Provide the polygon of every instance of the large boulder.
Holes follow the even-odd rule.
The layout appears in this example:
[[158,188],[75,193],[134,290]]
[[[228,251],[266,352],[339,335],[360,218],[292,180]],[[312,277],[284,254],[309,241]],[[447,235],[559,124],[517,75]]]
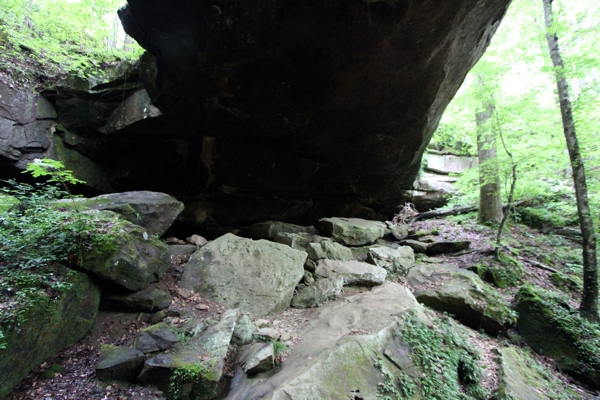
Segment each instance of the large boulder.
[[318,227],[334,240],[345,245],[354,246],[358,246],[373,243],[384,236],[386,230],[386,226],[383,222],[365,220],[358,218],[324,218],[319,221]]
[[495,335],[505,330],[515,323],[516,317],[509,304],[496,292],[473,272],[463,270],[452,264],[442,264],[418,263],[410,270],[407,276],[407,281],[413,288],[415,296],[419,302],[439,311],[443,311],[452,314],[462,323],[474,329],[482,329],[491,334]]
[[[463,389],[472,395],[468,388],[477,381],[478,370],[470,370],[472,381],[459,372],[458,357],[447,358],[441,347],[452,346],[452,351],[459,351],[466,356],[460,361],[470,366],[468,350],[455,348],[457,343],[465,343],[466,339],[459,330],[444,337],[428,326],[439,325],[418,303],[406,287],[393,283],[388,283],[369,291],[329,303],[314,312],[309,323],[299,334],[302,340],[290,349],[287,360],[273,371],[247,376],[241,367],[233,379],[227,399],[245,400],[256,399],[347,399],[407,398],[422,395],[414,398],[441,399],[461,398]],[[429,358],[422,364],[417,352],[410,351],[416,342],[412,339],[420,335],[425,336],[426,342],[419,344],[420,354],[427,354]],[[436,368],[420,369],[418,365],[432,365]],[[438,378],[442,375],[447,379],[446,385]],[[458,381],[465,385],[462,389]]]
[[[164,193],[145,191],[132,191],[134,192],[113,193],[90,198],[79,198],[74,201],[76,206],[81,210],[106,210],[115,212],[121,215],[127,220],[146,229],[150,236],[161,236],[167,231],[174,221],[177,216],[183,211],[184,207],[183,203],[171,196]],[[65,206],[72,206],[73,202],[71,199],[59,202]]]
[[170,266],[170,257],[167,245],[155,238],[149,236],[146,230],[141,227],[123,219],[117,214],[110,211],[92,211],[101,220],[108,230],[103,241],[93,246],[83,254],[83,261],[80,267],[84,270],[95,275],[111,285],[134,291],[139,291],[147,288],[151,282],[157,281]]
[[0,165],[9,165],[16,168],[22,169],[35,158],[43,158],[50,149],[52,142],[52,125],[56,123],[57,114],[51,103],[42,97],[33,89],[3,79],[0,83],[0,97],[2,106],[0,108]]
[[185,219],[198,226],[245,224],[267,219],[314,220],[327,215],[358,216],[362,218],[395,212],[402,189],[409,189],[418,172],[421,156],[445,109],[469,70],[483,53],[509,4],[508,0],[432,4],[415,0],[403,1],[293,3],[277,0],[260,5],[219,0],[207,4],[193,0],[180,0],[175,8],[162,1],[128,0],[128,6],[119,13],[126,31],[155,57],[157,62],[140,65],[141,80],[153,104],[163,112],[161,116],[140,120],[108,136],[103,160],[116,172],[112,176],[118,186],[141,187],[145,184],[152,190],[186,193],[197,204],[186,205]]
[[600,327],[586,320],[575,310],[557,296],[544,290],[528,286],[522,286],[517,294],[518,330],[536,352],[554,358],[558,367],[563,371],[579,379],[596,388],[600,388]]
[[255,241],[227,234],[209,243],[193,254],[186,266],[180,282],[182,287],[196,292],[208,298],[231,307],[235,307],[251,313],[256,317],[282,311],[289,306],[295,288],[304,275],[304,263],[307,256],[305,252],[293,249],[284,245],[263,240]]
[[4,398],[31,370],[51,356],[81,339],[91,329],[99,305],[101,291],[100,287],[93,279],[83,272],[71,271],[66,277],[66,286],[60,297],[56,298],[49,295],[39,300],[29,309],[25,310],[22,316],[23,322],[13,329],[4,330],[6,348],[0,351],[0,398]]

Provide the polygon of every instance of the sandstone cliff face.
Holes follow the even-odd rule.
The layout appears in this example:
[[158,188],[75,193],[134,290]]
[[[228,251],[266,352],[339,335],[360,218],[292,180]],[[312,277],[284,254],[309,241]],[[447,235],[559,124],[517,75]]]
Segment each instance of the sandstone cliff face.
[[187,203],[183,218],[200,228],[241,224],[268,219],[313,222],[320,217],[332,215],[371,218],[394,213],[402,199],[402,190],[410,188],[418,172],[421,156],[448,104],[468,72],[484,51],[511,0],[397,1],[350,0],[270,1],[180,0],[175,2],[131,0],[119,13],[126,31],[149,51],[126,84],[146,89],[131,101],[124,87],[120,106],[112,105],[103,122],[76,126],[93,146],[78,141],[79,150],[104,168],[115,190],[151,190],[168,192]]

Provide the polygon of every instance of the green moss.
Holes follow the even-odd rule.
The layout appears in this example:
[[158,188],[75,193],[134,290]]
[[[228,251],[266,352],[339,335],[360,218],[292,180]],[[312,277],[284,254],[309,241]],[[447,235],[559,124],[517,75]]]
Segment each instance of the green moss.
[[569,275],[565,275],[559,272],[560,273],[553,273],[550,277],[553,284],[559,289],[564,291],[581,292],[583,286],[583,282],[579,276]]
[[499,288],[513,287],[519,284],[523,276],[524,272],[522,264],[512,257],[501,253],[499,260],[502,265],[496,265],[489,267],[486,273],[486,280],[492,283]]
[[[413,315],[404,318],[396,334],[406,343],[410,346],[410,356],[414,363],[422,372],[421,379],[416,383],[422,399],[467,399],[471,398],[482,399],[487,398],[487,393],[481,385],[482,370],[478,363],[479,359],[479,353],[470,343],[460,328],[447,317],[439,318],[434,322],[432,328],[426,325]],[[406,390],[410,392],[410,385],[404,376],[404,385],[408,385]]]
[[45,371],[44,372],[42,376],[45,379],[50,379],[54,378],[57,374],[63,373],[63,369],[62,365],[57,364],[53,364]]
[[197,400],[212,399],[216,393],[216,385],[214,371],[216,360],[210,359],[205,361],[200,361],[194,364],[183,363],[174,370],[171,376],[168,391],[169,399],[176,400],[182,400],[193,399]]
[[567,302],[556,294],[528,285],[521,287],[517,295],[517,304],[516,308],[519,315],[518,326],[521,333],[535,350],[540,353],[555,358],[558,366],[566,372],[595,386],[600,387],[600,332],[600,326],[590,322],[584,318],[575,310],[571,309]]

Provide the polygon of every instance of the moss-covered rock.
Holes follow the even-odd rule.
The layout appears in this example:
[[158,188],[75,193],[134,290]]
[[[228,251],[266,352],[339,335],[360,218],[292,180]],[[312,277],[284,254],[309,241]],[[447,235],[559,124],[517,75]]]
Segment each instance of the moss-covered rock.
[[570,392],[561,381],[547,371],[535,360],[523,353],[521,349],[514,347],[505,347],[497,350],[500,364],[498,380],[499,380],[498,389],[493,397],[498,400],[544,400],[548,398],[555,399],[580,399],[582,397],[576,393]]
[[9,330],[4,330],[6,349],[0,350],[0,399],[5,396],[36,366],[54,354],[74,343],[86,334],[92,326],[99,305],[101,289],[86,273],[72,271],[64,278],[69,286],[61,294],[59,298],[52,298],[48,296],[37,300],[33,307],[24,311],[22,321],[19,325]]
[[580,276],[572,275],[566,275],[558,272],[550,274],[550,279],[555,286],[561,290],[566,291],[581,292],[583,286],[583,282]]
[[[99,196],[92,198],[86,198],[76,199],[76,204],[80,209],[93,210],[105,210],[112,211],[121,215],[127,220],[146,229],[150,236],[162,236],[172,224],[177,216],[183,211],[184,207],[183,203],[171,196],[164,193],[147,191],[132,191],[134,192],[113,193]],[[61,201],[62,205],[69,207],[72,201]]]
[[474,329],[482,329],[491,334],[495,335],[514,324],[516,316],[508,303],[492,288],[484,282],[474,273],[457,267],[451,264],[426,264],[422,263],[414,266],[410,271],[407,277],[408,282],[414,289],[415,296],[418,301],[436,310],[447,312],[454,315],[459,321]]
[[108,231],[105,236],[105,240],[97,244],[83,254],[83,261],[81,268],[97,276],[108,283],[119,286],[132,291],[139,291],[147,288],[150,283],[158,280],[170,265],[170,257],[167,245],[157,239],[150,237],[145,229],[119,217],[116,213],[109,211],[92,211],[99,214],[99,218],[104,221]]
[[169,399],[186,400],[205,400],[214,399],[219,393],[219,382],[222,376],[225,361],[236,322],[240,315],[239,310],[229,310],[223,314],[219,323],[189,336],[186,340],[179,343],[168,353],[161,353],[147,360],[138,379],[143,383],[155,385],[166,393]]
[[271,371],[248,376],[240,368],[234,378],[227,399],[359,399],[395,398],[434,399],[452,399],[467,398],[462,394],[464,390],[473,398],[483,398],[480,383],[481,370],[477,367],[477,355],[456,323],[447,318],[438,320],[421,306],[406,287],[393,283],[387,283],[369,291],[328,303],[311,315],[311,321],[298,335],[304,339],[290,349],[287,360]]
[[516,310],[519,314],[518,321],[518,327],[521,334],[536,352],[554,358],[558,367],[567,373],[591,385],[596,388],[600,388],[600,326],[589,322],[583,318],[565,302],[550,292],[529,286],[522,286],[517,295]]

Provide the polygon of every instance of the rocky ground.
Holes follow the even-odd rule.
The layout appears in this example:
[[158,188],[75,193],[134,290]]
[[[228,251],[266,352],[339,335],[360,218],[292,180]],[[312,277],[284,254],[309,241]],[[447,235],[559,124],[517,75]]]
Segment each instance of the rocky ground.
[[[139,330],[149,325],[152,315],[109,312],[99,312],[93,329],[84,339],[48,360],[30,373],[27,378],[6,398],[10,400],[38,399],[164,399],[162,392],[152,387],[117,383],[106,384],[95,378],[95,367],[102,344],[131,346]],[[523,281],[547,288],[553,288],[549,271],[526,261],[535,259],[547,262],[549,267],[568,273],[577,269],[578,244],[571,239],[553,235],[545,235],[527,227],[515,224],[510,226],[504,241],[508,247],[507,252],[512,252],[522,263],[525,269]],[[435,257],[465,268],[484,262],[493,263],[490,252],[496,231],[476,224],[471,216],[421,221],[413,225],[414,229],[436,232],[432,240],[470,240],[471,244],[470,250],[454,255],[445,254]],[[184,307],[193,310],[197,318],[217,320],[226,309],[222,306],[184,290],[178,285],[186,260],[185,256],[173,257],[171,267],[158,285],[169,291],[174,298],[171,307]],[[484,387],[492,392],[498,387],[498,360],[496,349],[509,342],[514,330],[504,336],[493,338],[481,332],[469,329],[469,340],[480,351],[482,362],[485,367]],[[310,320],[315,309],[290,309],[271,317],[269,322],[280,331],[289,333],[289,339],[285,344],[290,348],[303,340],[299,333]],[[560,373],[552,360],[530,353],[565,386],[569,386],[583,398],[600,400],[600,393],[591,391],[568,376]],[[505,298],[513,301],[515,288],[498,289]],[[345,287],[342,295],[347,296],[366,289],[360,289]],[[578,292],[570,292],[572,305],[577,305]],[[278,362],[285,363],[288,351],[279,355]],[[233,369],[226,370],[225,375],[231,378],[234,373]],[[356,334],[366,333],[357,328]],[[403,282],[405,278],[393,278]]]

